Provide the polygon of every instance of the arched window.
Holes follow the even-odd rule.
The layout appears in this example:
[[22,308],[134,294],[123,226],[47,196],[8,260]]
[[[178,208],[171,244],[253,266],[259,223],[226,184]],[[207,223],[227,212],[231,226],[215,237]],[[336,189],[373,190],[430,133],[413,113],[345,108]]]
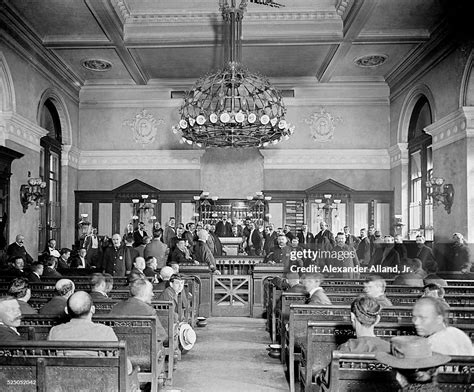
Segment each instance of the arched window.
[[409,233],[410,239],[414,239],[419,232],[428,240],[433,240],[433,208],[432,201],[427,196],[425,184],[432,174],[432,137],[424,132],[424,128],[432,123],[432,115],[430,106],[426,97],[422,96],[418,100],[414,107],[410,120],[408,135],[409,165],[409,191],[410,195],[409,202]]
[[40,208],[39,241],[39,251],[42,252],[45,248],[48,238],[54,238],[60,244],[60,219],[61,169],[61,137],[62,133],[59,115],[54,103],[51,99],[47,99],[41,108],[40,117],[40,126],[48,131],[48,134],[41,139],[40,176],[47,183],[45,204]]

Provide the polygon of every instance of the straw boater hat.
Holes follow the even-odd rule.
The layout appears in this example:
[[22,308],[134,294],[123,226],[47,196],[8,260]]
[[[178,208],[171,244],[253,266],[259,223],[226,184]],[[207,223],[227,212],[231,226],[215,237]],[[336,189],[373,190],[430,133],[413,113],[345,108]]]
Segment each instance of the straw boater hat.
[[188,351],[192,349],[196,341],[196,334],[195,332],[189,324],[184,322],[181,322],[178,327],[179,329],[179,340],[180,344],[184,350]]
[[439,366],[448,362],[452,359],[448,356],[432,352],[429,341],[425,338],[416,336],[398,336],[391,339],[391,354],[382,352],[376,353],[376,359],[380,362],[388,365],[394,368],[405,369],[421,369],[435,367]]

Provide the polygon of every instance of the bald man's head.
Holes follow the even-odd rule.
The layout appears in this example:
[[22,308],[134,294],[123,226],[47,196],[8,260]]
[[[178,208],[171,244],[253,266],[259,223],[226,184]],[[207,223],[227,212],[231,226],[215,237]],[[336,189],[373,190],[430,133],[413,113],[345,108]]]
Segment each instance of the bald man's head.
[[91,311],[93,304],[92,300],[89,294],[83,291],[78,291],[70,296],[67,303],[68,314],[73,318],[84,318],[91,315]]

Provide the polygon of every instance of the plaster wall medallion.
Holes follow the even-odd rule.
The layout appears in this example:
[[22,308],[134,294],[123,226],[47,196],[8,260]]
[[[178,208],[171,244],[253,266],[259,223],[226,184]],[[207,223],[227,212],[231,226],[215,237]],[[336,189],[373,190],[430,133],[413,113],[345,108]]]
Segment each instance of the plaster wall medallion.
[[333,139],[336,126],[337,123],[342,122],[342,117],[334,117],[331,113],[327,112],[323,107],[317,112],[313,113],[310,117],[304,120],[310,127],[313,140],[320,142],[327,142]]
[[146,145],[151,143],[155,140],[157,132],[157,125],[160,125],[164,123],[164,119],[155,119],[152,114],[148,113],[145,109],[139,113],[132,119],[123,121],[123,124],[130,127],[132,131],[134,140],[138,144]]

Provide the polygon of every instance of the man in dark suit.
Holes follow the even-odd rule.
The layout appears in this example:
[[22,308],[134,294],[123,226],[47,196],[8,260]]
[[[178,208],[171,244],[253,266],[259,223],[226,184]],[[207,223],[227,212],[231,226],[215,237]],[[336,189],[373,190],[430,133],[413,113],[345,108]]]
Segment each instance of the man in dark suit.
[[[152,283],[147,280],[135,280],[130,285],[130,291],[131,297],[116,304],[111,310],[109,314],[111,315],[126,316],[156,316],[157,314],[156,310],[151,305],[152,299],[154,295]],[[159,316],[159,322],[157,324],[157,340],[163,341],[163,342],[168,340],[168,336],[167,329],[163,328],[163,321],[166,321]]]
[[287,237],[290,243],[292,243],[291,242],[295,236],[291,231],[291,229],[289,225],[285,225],[283,231]]
[[145,259],[145,264],[146,266],[143,272],[146,278],[151,278],[151,282],[154,283],[158,283],[158,279],[159,271],[157,271],[158,266],[156,258],[154,256],[150,256]]
[[186,239],[180,239],[177,243],[175,248],[170,254],[169,260],[177,262],[178,264],[193,263],[193,260],[186,246]]
[[0,343],[4,343],[20,341],[24,340],[17,331],[16,328],[20,326],[21,320],[21,314],[20,307],[18,303],[14,298],[10,297],[5,297],[0,299]]
[[321,285],[324,279],[323,275],[319,273],[308,273],[303,276],[302,280],[306,290],[308,294],[308,296],[305,302],[306,304],[315,305],[332,305],[330,300],[325,293]]
[[60,254],[58,249],[56,247],[57,244],[55,239],[49,239],[47,244],[41,256],[44,257],[49,256],[53,256],[59,258]]
[[147,234],[145,230],[145,226],[144,222],[139,222],[138,227],[133,233],[133,247],[136,247],[142,244],[143,240],[143,237],[147,236]]
[[343,230],[345,237],[345,241],[346,245],[353,246],[351,247],[357,248],[359,241],[359,237],[358,239],[355,235],[351,234],[349,226],[344,226]]
[[18,234],[14,243],[10,244],[7,248],[6,253],[9,259],[13,258],[18,256],[23,258],[26,264],[29,265],[33,262],[33,259],[26,250],[24,246],[24,237],[22,234]]
[[221,220],[217,222],[215,232],[217,236],[222,237],[231,237],[232,235],[232,223],[228,220],[228,216],[225,212],[222,216]]
[[25,277],[26,274],[24,268],[24,260],[22,257],[18,256],[11,261],[11,266],[6,272],[8,276],[17,277]]
[[278,235],[274,228],[273,224],[271,223],[270,223],[265,227],[264,232],[264,242],[263,249],[264,255],[266,255],[271,252],[272,248],[277,245],[277,239]]
[[60,279],[55,283],[55,288],[57,295],[55,296],[40,309],[39,314],[44,314],[49,315],[62,321],[67,321],[70,317],[66,313],[65,309],[67,305],[67,301],[70,296],[74,293],[75,289],[75,285],[71,280],[67,279]]
[[320,231],[315,237],[315,243],[318,249],[322,249],[327,250],[331,249],[335,244],[335,242],[334,237],[332,233],[328,228],[328,226],[326,222],[321,222],[320,225]]
[[262,239],[258,230],[253,222],[250,222],[248,226],[249,230],[248,237],[245,238],[246,245],[244,249],[249,256],[260,256],[262,249]]
[[371,257],[371,246],[369,238],[367,237],[367,233],[365,228],[361,228],[360,233],[359,242],[357,248],[357,255],[359,259],[359,261],[362,266],[366,266],[369,265]]
[[82,248],[81,248],[76,256],[72,258],[70,265],[71,270],[72,269],[87,269],[91,268],[87,260],[87,253],[86,249]]
[[35,282],[39,282],[41,281],[41,277],[43,274],[44,269],[44,265],[40,262],[36,262],[32,264],[30,273],[27,276],[27,278],[30,283]]
[[427,263],[431,264],[432,262],[436,263],[436,262],[432,249],[425,245],[425,237],[422,235],[417,235],[416,238],[417,249],[415,257],[421,260],[423,268],[424,269],[426,268],[424,268]]
[[42,277],[45,278],[60,278],[63,276],[56,270],[57,266],[57,259],[53,256],[47,256],[47,257],[44,263],[44,268]]
[[95,302],[116,302],[108,297],[107,290],[107,281],[105,275],[101,273],[93,273],[90,279],[91,290],[90,295],[94,303]]
[[175,227],[176,221],[174,217],[170,217],[168,224],[165,227],[163,234],[163,242],[171,249],[172,244],[171,241],[176,235],[176,229]]
[[307,224],[303,224],[300,231],[297,234],[298,239],[300,245],[306,247],[314,243],[314,235],[310,232],[308,230],[308,226]]
[[277,238],[278,245],[272,248],[269,254],[266,255],[264,262],[272,264],[283,264],[283,266],[285,277],[288,272],[296,272],[291,270],[291,266],[294,265],[298,267],[304,266],[302,260],[292,258],[292,251],[293,249],[289,246],[287,244],[288,239],[284,233],[280,233]]
[[[371,265],[381,265],[383,268],[388,267],[393,268],[398,266],[400,270],[400,258],[398,252],[394,248],[394,238],[388,234],[384,238],[384,242],[380,248],[376,248],[376,250],[372,258]],[[385,278],[391,277],[392,274],[388,273],[381,273],[380,275]]]
[[193,253],[195,260],[199,263],[204,265],[208,265],[212,273],[221,274],[217,269],[215,259],[209,247],[206,243],[209,235],[207,231],[203,229],[201,229],[197,232],[198,240],[195,244]]
[[353,271],[354,267],[359,267],[359,261],[354,247],[346,244],[346,237],[344,233],[340,232],[336,236],[336,245],[332,248],[331,257],[326,258],[326,265],[334,267],[348,267],[347,272],[338,272],[333,274],[329,273],[329,276],[335,276],[339,278],[358,278],[360,274]]
[[121,237],[117,233],[112,236],[112,246],[107,248],[105,250],[102,262],[102,269],[113,276],[123,277],[130,272],[134,258],[139,254],[131,245],[133,244],[133,236],[129,235],[127,237],[127,242],[129,246],[121,246]]

